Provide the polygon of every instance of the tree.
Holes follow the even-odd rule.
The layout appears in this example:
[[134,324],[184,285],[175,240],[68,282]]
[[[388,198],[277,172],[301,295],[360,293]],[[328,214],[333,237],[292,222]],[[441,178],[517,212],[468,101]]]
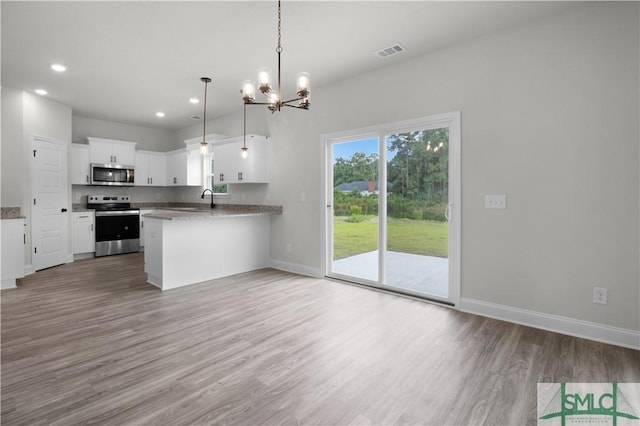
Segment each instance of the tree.
[[355,152],[348,160],[341,157],[336,159],[333,167],[334,183],[334,187],[343,183],[347,183],[357,181],[376,181],[378,176],[378,154],[374,153],[367,156],[366,154],[359,152]]
[[448,194],[448,128],[439,128],[396,134],[389,136],[387,150],[394,155],[387,165],[388,178],[392,185],[394,193],[408,199],[419,199],[437,202],[446,201]]

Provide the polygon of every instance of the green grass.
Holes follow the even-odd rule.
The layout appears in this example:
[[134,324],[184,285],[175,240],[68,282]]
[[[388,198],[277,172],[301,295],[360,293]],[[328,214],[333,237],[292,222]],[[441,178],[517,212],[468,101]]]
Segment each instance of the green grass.
[[[439,257],[447,257],[448,249],[448,223],[435,221],[388,218],[387,250],[393,251]],[[349,222],[347,217],[334,217],[334,260],[376,250],[378,239],[378,221],[376,216],[367,216],[360,222]]]

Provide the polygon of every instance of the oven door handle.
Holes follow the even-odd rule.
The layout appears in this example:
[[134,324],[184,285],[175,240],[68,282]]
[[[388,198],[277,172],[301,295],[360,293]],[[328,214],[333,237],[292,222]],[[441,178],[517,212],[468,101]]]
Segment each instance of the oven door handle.
[[103,216],[111,216],[132,215],[139,215],[139,210],[119,210],[117,211],[96,211],[95,213],[96,217]]

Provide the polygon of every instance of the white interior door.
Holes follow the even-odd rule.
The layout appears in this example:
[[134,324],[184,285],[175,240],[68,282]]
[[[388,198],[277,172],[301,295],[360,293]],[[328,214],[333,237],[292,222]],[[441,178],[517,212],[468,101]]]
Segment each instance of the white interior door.
[[69,228],[68,219],[68,191],[67,144],[63,142],[50,140],[38,137],[33,139],[32,158],[32,204],[31,212],[32,234],[32,264],[35,271],[64,263],[67,257]]

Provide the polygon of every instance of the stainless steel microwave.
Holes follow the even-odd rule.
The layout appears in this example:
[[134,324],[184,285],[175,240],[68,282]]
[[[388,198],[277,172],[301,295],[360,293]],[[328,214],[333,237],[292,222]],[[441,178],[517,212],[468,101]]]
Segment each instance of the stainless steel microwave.
[[135,175],[133,166],[129,166],[113,164],[103,164],[91,163],[90,167],[91,185],[101,185],[124,186],[134,186],[134,181]]

